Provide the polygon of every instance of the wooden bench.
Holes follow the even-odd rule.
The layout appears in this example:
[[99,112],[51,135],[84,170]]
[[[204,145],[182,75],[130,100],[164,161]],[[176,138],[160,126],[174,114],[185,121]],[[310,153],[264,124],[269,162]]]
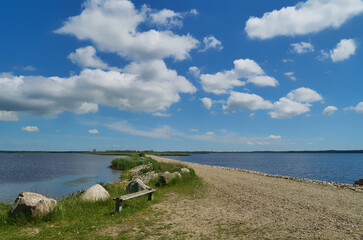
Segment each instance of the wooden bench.
[[123,201],[141,196],[148,194],[148,200],[153,200],[153,194],[155,191],[155,189],[152,189],[148,190],[144,190],[137,192],[129,194],[114,198],[113,200],[117,201],[116,202],[115,212],[121,212],[122,208],[122,205]]

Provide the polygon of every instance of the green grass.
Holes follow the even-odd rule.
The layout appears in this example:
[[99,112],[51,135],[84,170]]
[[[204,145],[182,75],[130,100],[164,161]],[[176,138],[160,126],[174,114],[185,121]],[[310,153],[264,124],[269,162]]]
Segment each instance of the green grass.
[[[112,199],[117,196],[126,194],[125,185],[117,184],[109,184],[104,186],[112,196],[108,200],[99,202],[86,202],[79,200],[80,192],[74,194],[59,201],[54,212],[42,218],[35,218],[24,216],[14,218],[10,216],[11,204],[0,203],[0,239],[103,239],[115,239],[111,236],[99,233],[111,226],[116,226],[121,228],[118,232],[123,233],[117,236],[117,239],[134,239],[134,235],[133,227],[144,229],[143,236],[158,236],[154,233],[149,231],[149,225],[156,225],[154,219],[162,216],[163,212],[151,212],[150,205],[167,198],[170,193],[173,192],[184,195],[186,197],[192,197],[199,192],[204,183],[192,170],[191,174],[183,174],[183,178],[174,180],[170,185],[156,188],[156,181],[152,181],[148,185],[157,189],[155,193],[153,201],[147,201],[147,196],[143,196],[124,202],[122,213],[114,214],[115,203]],[[152,163],[152,169],[159,172],[168,171],[172,172],[185,166],[177,164],[160,163],[147,157],[147,161]],[[145,157],[134,156],[134,160],[130,159],[137,162]]]

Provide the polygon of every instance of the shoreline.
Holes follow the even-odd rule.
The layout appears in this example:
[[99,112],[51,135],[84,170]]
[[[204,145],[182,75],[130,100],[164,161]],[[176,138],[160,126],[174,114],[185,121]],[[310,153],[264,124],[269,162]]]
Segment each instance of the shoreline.
[[186,162],[169,158],[152,155],[146,155],[150,157],[155,157],[164,159],[168,161],[174,161],[185,164],[191,164],[195,165],[212,167],[241,172],[247,173],[274,178],[277,178],[289,180],[297,182],[301,182],[310,183],[328,186],[344,189],[349,189],[353,191],[359,192],[363,192],[363,186],[361,186],[353,184],[344,183],[332,182],[303,178],[294,177],[281,175],[272,174],[256,171],[244,169],[227,167],[212,165],[203,164],[197,163]]

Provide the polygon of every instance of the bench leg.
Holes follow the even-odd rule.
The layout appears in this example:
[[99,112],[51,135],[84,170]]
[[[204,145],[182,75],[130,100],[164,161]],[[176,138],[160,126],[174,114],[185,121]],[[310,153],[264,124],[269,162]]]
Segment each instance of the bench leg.
[[121,200],[118,198],[116,198],[116,203],[115,212],[121,212],[122,208],[122,200]]
[[153,200],[153,192],[152,192],[148,194],[148,198],[149,202],[151,200]]

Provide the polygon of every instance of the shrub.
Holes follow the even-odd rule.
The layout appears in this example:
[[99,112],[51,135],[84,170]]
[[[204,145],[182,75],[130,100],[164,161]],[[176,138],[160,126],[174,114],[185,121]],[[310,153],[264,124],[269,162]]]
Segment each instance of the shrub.
[[138,158],[134,159],[130,158],[115,158],[117,159],[113,159],[111,163],[112,164],[111,167],[112,169],[121,170],[123,171],[128,170],[140,165],[146,164],[148,161],[148,159],[144,159]]

